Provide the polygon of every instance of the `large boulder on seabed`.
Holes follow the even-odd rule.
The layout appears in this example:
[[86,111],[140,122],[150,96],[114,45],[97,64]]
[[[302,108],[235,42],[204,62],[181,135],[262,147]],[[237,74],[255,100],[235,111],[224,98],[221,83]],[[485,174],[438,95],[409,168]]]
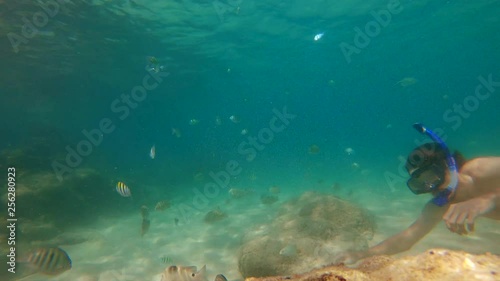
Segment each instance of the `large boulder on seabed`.
[[245,277],[256,277],[297,274],[309,271],[312,265],[321,266],[331,263],[335,255],[346,250],[360,250],[368,248],[368,241],[372,239],[375,228],[373,217],[365,210],[353,204],[331,195],[312,192],[307,192],[299,197],[286,202],[281,206],[277,216],[269,225],[264,226],[258,231],[249,233],[244,239],[239,258],[239,271]]

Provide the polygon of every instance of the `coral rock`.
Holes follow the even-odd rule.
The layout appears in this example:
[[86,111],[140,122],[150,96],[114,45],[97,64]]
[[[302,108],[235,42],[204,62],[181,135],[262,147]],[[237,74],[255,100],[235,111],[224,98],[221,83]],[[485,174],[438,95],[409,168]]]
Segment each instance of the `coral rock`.
[[311,272],[289,276],[256,278],[247,278],[246,281],[335,281],[341,280],[358,281],[370,280],[374,281],[381,280],[422,281],[445,281],[476,280],[491,281],[500,280],[500,256],[488,253],[481,255],[475,255],[460,251],[454,251],[443,249],[432,249],[416,256],[408,256],[397,259],[385,256],[379,256],[366,259],[360,264],[358,268],[349,268],[342,265],[329,266],[311,271]]
[[[348,250],[362,250],[367,248],[368,242],[373,236],[375,226],[372,217],[363,209],[333,196],[312,192],[306,192],[302,196],[288,201],[281,206],[277,216],[271,223],[262,227],[266,231],[258,231],[254,234],[250,230],[243,240],[243,244],[240,249],[239,264],[240,273],[245,277],[257,277],[296,274],[309,271],[312,265],[323,266],[331,262],[338,253]],[[284,254],[283,249],[287,249],[294,246],[294,255]]]

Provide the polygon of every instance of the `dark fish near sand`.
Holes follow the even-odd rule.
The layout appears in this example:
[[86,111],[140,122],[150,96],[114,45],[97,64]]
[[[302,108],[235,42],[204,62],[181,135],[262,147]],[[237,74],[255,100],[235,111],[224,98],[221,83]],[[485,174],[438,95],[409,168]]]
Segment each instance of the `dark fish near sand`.
[[150,226],[150,220],[148,219],[143,219],[141,229],[141,237],[145,235],[149,230]]
[[279,194],[280,192],[280,187],[276,186],[272,186],[269,188],[269,192],[273,194]]
[[29,255],[28,260],[29,263],[37,268],[39,273],[50,275],[58,275],[72,268],[72,262],[68,254],[63,250],[57,247],[55,248],[40,248],[34,251]]
[[214,223],[224,219],[227,217],[227,214],[223,212],[220,208],[221,207],[217,207],[217,208],[211,211],[210,211],[205,215],[204,220],[207,223]]
[[308,153],[311,154],[318,154],[320,151],[320,147],[314,144],[310,146],[308,150]]
[[123,182],[119,181],[116,186],[116,190],[121,196],[126,197],[130,197],[131,195],[131,193],[129,187],[125,184]]
[[220,274],[219,274],[215,277],[215,281],[227,281],[227,279],[224,275]]
[[232,188],[228,191],[231,197],[237,199],[245,197],[253,194],[254,192],[254,190],[250,189],[236,188]]
[[207,281],[206,274],[206,266],[203,266],[198,272],[196,266],[168,266],[164,271],[161,276],[161,281]]
[[270,205],[278,201],[278,197],[274,195],[266,194],[262,194],[260,198],[262,203],[268,205]]
[[141,215],[143,219],[148,219],[149,217],[149,210],[147,206],[143,205],[142,207],[141,205]]

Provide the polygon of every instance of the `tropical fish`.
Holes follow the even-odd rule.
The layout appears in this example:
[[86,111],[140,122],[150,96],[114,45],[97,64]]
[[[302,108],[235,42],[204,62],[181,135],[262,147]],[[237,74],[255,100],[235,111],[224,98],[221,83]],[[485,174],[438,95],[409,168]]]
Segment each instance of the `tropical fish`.
[[232,121],[234,123],[240,123],[240,121],[241,121],[239,117],[235,115],[231,115],[229,118],[231,122]]
[[215,124],[216,126],[220,126],[222,123],[222,121],[220,117],[218,116],[216,116],[215,120]]
[[156,204],[155,209],[155,211],[162,211],[170,207],[170,203],[167,201],[160,201]]
[[291,245],[289,244],[280,250],[279,254],[282,256],[291,258],[297,256],[298,252],[296,245]]
[[314,40],[317,41],[321,39],[323,37],[324,33],[319,33],[314,36]]
[[141,237],[145,235],[149,230],[150,226],[150,220],[148,219],[143,219],[141,227]]
[[119,181],[116,186],[116,190],[121,196],[126,197],[131,197],[131,193],[129,187],[125,184],[123,182]]
[[210,211],[205,215],[204,220],[207,223],[214,223],[224,219],[227,217],[227,214],[220,210],[220,206],[215,209]]
[[335,191],[339,191],[341,188],[341,187],[340,183],[336,182],[330,187]]
[[148,219],[149,217],[149,210],[147,206],[143,205],[142,207],[141,205],[141,215],[143,219]]
[[245,197],[250,195],[254,193],[254,190],[248,189],[234,188],[230,188],[228,192],[229,193],[231,197],[236,199]]
[[165,264],[172,263],[172,259],[171,258],[164,255],[161,257],[160,256],[161,261]]
[[262,203],[268,205],[270,205],[278,201],[278,197],[274,195],[266,194],[262,194],[260,198]]
[[215,281],[227,281],[227,279],[224,275],[220,274],[219,274],[215,277]]
[[[158,73],[159,71],[164,69],[164,66],[159,64],[161,63],[159,61],[156,57],[152,56],[147,57],[148,62],[147,69],[147,70],[153,72]],[[129,2],[133,3],[132,1]]]
[[400,85],[402,87],[407,87],[415,84],[419,81],[416,78],[412,77],[406,77],[401,80],[395,83],[397,84],[394,85]]
[[207,281],[206,274],[206,266],[203,266],[198,272],[196,266],[168,266],[164,271],[161,276],[161,281]]
[[318,145],[314,144],[310,146],[308,150],[308,153],[311,154],[318,154],[320,151],[320,147]]
[[173,135],[178,138],[180,138],[182,135],[181,131],[179,129],[175,128],[172,127],[172,135]]
[[276,186],[272,186],[269,188],[269,192],[273,194],[279,194],[280,192],[280,187]]
[[153,56],[150,56],[146,59],[148,59],[149,63],[154,64],[158,64],[159,62],[157,58]]
[[155,145],[153,145],[150,150],[149,155],[151,159],[155,159],[156,151]]
[[200,121],[197,119],[190,119],[189,122],[190,125],[195,125],[199,124]]
[[40,248],[34,251],[29,255],[28,260],[29,263],[37,268],[39,273],[50,275],[58,275],[72,268],[72,262],[69,256],[65,251],[60,248],[56,247],[57,248]]

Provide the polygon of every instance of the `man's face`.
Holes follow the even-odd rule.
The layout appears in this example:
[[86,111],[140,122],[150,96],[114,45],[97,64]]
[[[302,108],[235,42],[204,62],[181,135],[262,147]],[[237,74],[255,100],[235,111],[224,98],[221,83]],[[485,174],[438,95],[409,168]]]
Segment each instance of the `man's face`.
[[433,164],[426,166],[409,170],[410,178],[407,182],[407,185],[411,191],[415,194],[429,193],[430,192],[438,191],[438,187],[444,182],[445,176],[445,170],[437,165]]

